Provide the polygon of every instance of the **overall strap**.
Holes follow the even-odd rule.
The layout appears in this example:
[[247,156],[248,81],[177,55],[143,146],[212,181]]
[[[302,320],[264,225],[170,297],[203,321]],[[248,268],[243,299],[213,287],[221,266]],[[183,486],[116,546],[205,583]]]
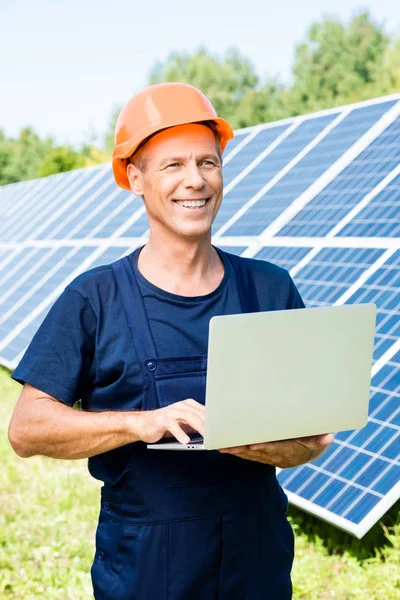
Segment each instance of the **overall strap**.
[[260,312],[260,308],[255,284],[253,275],[248,261],[242,258],[232,254],[226,254],[235,271],[238,287],[238,291],[242,309],[244,313]]
[[142,364],[150,359],[159,357],[156,348],[152,335],[148,319],[144,304],[143,298],[129,256],[126,256],[121,259],[111,264],[112,269],[115,277],[130,330],[133,344],[139,360]]

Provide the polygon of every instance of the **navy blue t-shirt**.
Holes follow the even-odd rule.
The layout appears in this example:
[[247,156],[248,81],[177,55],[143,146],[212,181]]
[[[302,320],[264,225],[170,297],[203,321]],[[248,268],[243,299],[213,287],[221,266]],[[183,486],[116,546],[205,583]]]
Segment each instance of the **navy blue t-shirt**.
[[[51,308],[11,377],[22,383],[27,383],[71,406],[81,399],[83,409],[96,411],[107,410],[140,410],[142,403],[142,375],[130,334],[122,303],[111,266],[98,267],[80,275],[69,285]],[[218,287],[209,294],[198,297],[180,296],[160,289],[144,278],[136,266],[140,249],[136,249],[130,256],[143,298],[153,338],[160,357],[190,356],[207,354],[209,321],[215,315],[241,313],[241,308],[234,271],[225,252],[218,250],[224,264],[224,276]],[[261,311],[302,308],[304,304],[288,272],[266,261],[242,258],[251,266]],[[93,476],[109,484],[117,480],[125,467],[129,457],[129,447],[122,447],[89,459],[89,469]]]

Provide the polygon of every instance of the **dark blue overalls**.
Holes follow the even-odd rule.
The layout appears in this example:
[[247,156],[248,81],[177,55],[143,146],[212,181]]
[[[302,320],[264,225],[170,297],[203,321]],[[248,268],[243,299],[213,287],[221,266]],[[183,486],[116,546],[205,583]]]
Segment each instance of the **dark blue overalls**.
[[[293,534],[285,515],[287,500],[277,481],[273,467],[213,451],[183,452],[148,450],[143,442],[131,444],[131,458],[121,477],[112,485],[103,487],[92,575],[95,599],[102,600],[289,600],[292,596],[290,574],[293,558]],[[144,389],[143,410],[153,410],[191,397],[204,404],[205,396],[207,356],[160,357],[154,344],[142,296],[130,261],[127,257],[112,265],[136,351],[142,366]],[[243,312],[259,311],[257,296],[251,272],[231,255]]]

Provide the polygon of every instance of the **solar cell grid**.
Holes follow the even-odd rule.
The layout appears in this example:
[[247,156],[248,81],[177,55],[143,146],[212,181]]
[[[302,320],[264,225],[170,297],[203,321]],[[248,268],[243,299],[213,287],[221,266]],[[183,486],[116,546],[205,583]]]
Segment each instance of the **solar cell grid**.
[[369,268],[383,253],[383,249],[355,248],[323,248],[313,259],[296,274],[295,280],[306,306],[311,307],[322,306],[335,303],[351,284],[355,282],[365,270]]
[[27,272],[49,252],[49,248],[30,248],[25,250],[21,249],[16,252],[16,259],[0,272],[0,293],[1,297],[12,285],[17,285],[21,278],[25,276]]
[[45,317],[48,311],[47,310],[40,313],[32,322],[30,327],[21,331],[19,335],[11,340],[4,349],[0,350],[0,359],[2,360],[2,364],[9,366],[15,362],[19,361],[23,353]]
[[51,226],[58,213],[62,213],[68,208],[71,198],[78,194],[89,178],[87,174],[79,173],[74,177],[72,177],[66,181],[64,185],[60,185],[53,191],[40,197],[37,204],[35,213],[23,218],[18,233],[14,234],[13,240],[17,242],[29,239],[43,239],[41,234],[45,228]]
[[72,172],[69,178],[65,179],[64,184],[57,188],[56,193],[48,194],[37,192],[35,192],[35,199],[30,199],[29,204],[36,206],[35,210],[19,217],[20,221],[18,236],[10,237],[10,241],[24,241],[28,239],[43,239],[43,232],[50,229],[59,216],[69,211],[71,205],[78,200],[88,187],[95,186],[98,181],[99,175],[104,168],[102,169]]
[[[389,102],[355,109],[330,131],[328,135],[296,165],[231,227],[227,230],[226,235],[258,235],[288,206],[298,197],[321,175],[371,127],[394,103]],[[250,198],[244,197],[241,202],[245,202]]]
[[377,195],[369,202],[367,206],[352,219],[338,234],[340,236],[359,237],[357,236],[380,237],[400,237],[400,174]]
[[[38,181],[25,181],[14,184],[10,184],[6,186],[0,186],[0,190],[3,189],[3,192],[0,191],[0,204],[3,218],[8,221],[16,210],[29,199],[29,195],[32,188],[38,185]],[[44,180],[40,180],[40,185],[44,184]]]
[[[127,191],[118,188],[109,194],[105,195],[103,201],[98,203],[90,212],[85,213],[81,219],[78,219],[73,228],[70,227],[68,232],[65,237],[68,238],[83,238],[92,237],[93,233],[97,231],[102,227],[104,222],[108,222],[111,215],[121,210],[123,206],[131,202],[132,194]],[[62,231],[57,234],[62,237]]]
[[[123,230],[126,224],[143,206],[141,199],[134,196],[130,193],[126,192],[127,195],[125,199],[122,198],[114,210],[110,211],[103,220],[91,233],[91,237],[100,238],[107,238],[113,236],[118,229],[122,228]],[[144,225],[137,225],[137,231],[140,231],[144,229]],[[129,236],[127,235],[124,237],[137,237],[136,232],[135,235]],[[122,233],[121,233],[119,237],[126,235]],[[148,228],[148,223],[147,226],[145,230]]]
[[290,270],[301,260],[308,254],[311,248],[297,247],[292,247],[268,246],[261,249],[254,257],[256,259],[262,259],[276,264],[288,270]]
[[235,133],[235,135],[233,139],[229,141],[225,149],[224,154],[224,158],[228,157],[230,153],[232,153],[241,142],[247,137],[251,134],[251,130],[250,132],[241,132]]
[[357,204],[362,200],[364,196],[383,180],[385,176],[398,166],[400,159],[400,118],[398,118],[356,158],[319,194],[311,201],[279,231],[278,235],[287,236],[324,236]]
[[288,127],[288,125],[280,125],[261,130],[251,142],[243,147],[236,156],[225,165],[223,169],[225,186],[226,186],[261,153],[267,147],[277,139]]
[[[125,222],[125,224],[121,226],[121,231],[118,237],[127,238],[132,238],[145,236],[147,234],[149,227],[147,215],[142,205],[141,205],[136,214],[133,222],[129,225],[129,220]],[[140,214],[139,218],[135,217]],[[99,235],[102,234],[100,230]]]
[[[82,263],[95,251],[90,247],[75,248],[63,247],[59,247],[35,273],[34,278],[29,289],[23,289],[24,295],[18,295],[18,299],[8,311],[2,315],[1,322],[1,329],[2,337],[6,339],[9,334],[14,334],[20,324],[44,301],[46,302],[57,287],[67,281],[69,276],[77,269],[81,267]],[[0,355],[4,354],[1,342],[0,344]]]
[[43,182],[39,181],[37,185],[35,185],[29,197],[29,201],[26,206],[24,204],[9,217],[4,225],[1,229],[1,241],[18,241],[14,238],[19,235],[26,225],[30,223],[29,219],[38,215],[37,207],[56,190],[57,192],[57,186],[62,187],[67,183],[67,178],[64,180],[60,179],[57,181],[52,178],[46,178]]
[[88,268],[91,269],[101,266],[109,264],[117,260],[123,256],[134,250],[128,246],[122,247],[111,246],[105,249],[101,255],[97,257],[94,261],[93,260]]
[[77,267],[93,250],[92,248],[76,248],[60,247],[52,249],[46,256],[45,260],[40,262],[38,266],[27,273],[25,278],[5,301],[2,305],[4,312],[0,320],[3,332],[10,332],[15,325],[31,312],[35,305],[45,298],[68,274],[68,272]]
[[259,192],[270,181],[292,160],[313,141],[315,137],[323,131],[334,119],[337,115],[329,115],[323,117],[307,120],[300,124],[273,150],[252,170],[251,177],[246,177],[235,185],[234,188],[224,195],[224,200],[218,215],[214,224],[215,231],[231,217],[235,214],[245,201],[249,200]]
[[[50,303],[30,321],[26,324],[16,337],[14,337],[4,349],[0,349],[0,356],[8,362],[18,361],[46,315],[52,303]],[[80,271],[79,267],[96,249],[88,247],[74,250],[68,249],[70,253],[69,257],[65,262],[56,279],[52,278],[48,283],[46,290],[48,294],[52,293],[57,285],[61,285],[62,289],[71,281],[71,273],[77,269]],[[125,247],[108,247],[103,250],[100,255],[93,260],[86,269],[93,268],[110,263],[132,250],[131,248]],[[16,324],[21,323],[22,318],[29,315],[29,311],[19,312],[16,320]],[[36,306],[38,298],[35,298],[34,306]],[[29,300],[29,304],[33,304],[33,300]],[[0,332],[4,331],[0,324]],[[45,300],[42,294],[40,300]]]
[[349,303],[361,303],[372,302],[376,304],[378,310],[377,317],[376,334],[374,354],[375,359],[380,358],[384,353],[400,336],[400,250],[398,250],[377,270],[370,277],[347,301]]
[[77,194],[72,194],[70,200],[71,202],[67,211],[65,205],[63,208],[49,224],[40,231],[40,239],[62,239],[68,235],[71,230],[72,232],[84,215],[96,209],[97,206],[107,199],[110,194],[117,189],[115,183],[108,168],[98,181],[91,179],[89,180],[87,189],[83,188],[79,189]]
[[16,255],[16,253],[17,253],[15,249],[9,248],[3,247],[5,248],[0,248],[0,279],[1,277],[1,272],[4,268],[5,269],[12,257],[12,255]]
[[218,248],[219,248],[228,253],[234,254],[240,256],[246,249],[246,247],[242,246],[230,246],[222,245],[218,244]]

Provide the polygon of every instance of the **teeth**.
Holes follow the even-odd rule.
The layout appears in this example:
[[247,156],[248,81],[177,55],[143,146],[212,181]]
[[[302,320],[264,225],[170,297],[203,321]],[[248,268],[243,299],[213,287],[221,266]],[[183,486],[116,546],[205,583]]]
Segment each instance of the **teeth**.
[[176,200],[176,204],[177,203],[182,206],[188,208],[198,208],[202,207],[206,204],[206,200],[186,201],[188,200]]

